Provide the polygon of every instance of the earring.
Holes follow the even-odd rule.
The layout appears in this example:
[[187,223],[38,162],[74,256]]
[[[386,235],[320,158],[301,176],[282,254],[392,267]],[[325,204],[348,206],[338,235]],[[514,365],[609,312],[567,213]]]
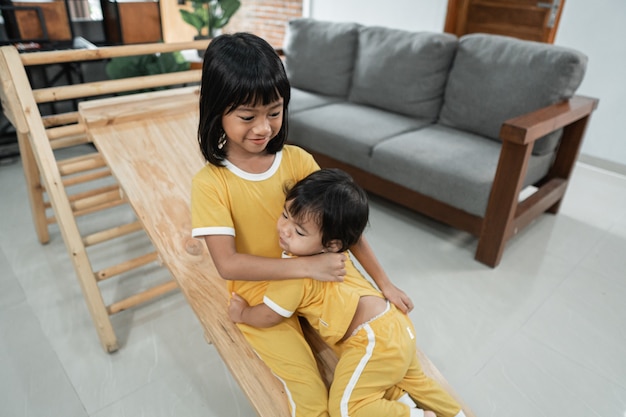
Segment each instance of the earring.
[[225,145],[227,141],[227,139],[225,131],[223,131],[223,132],[219,139],[218,138],[217,147],[220,150],[222,150]]

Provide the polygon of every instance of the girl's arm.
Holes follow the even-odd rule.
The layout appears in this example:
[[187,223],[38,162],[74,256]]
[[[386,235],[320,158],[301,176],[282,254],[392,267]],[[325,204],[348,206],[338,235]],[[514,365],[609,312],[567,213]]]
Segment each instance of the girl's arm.
[[246,300],[241,297],[236,293],[232,293],[232,295],[229,306],[229,316],[233,322],[246,324],[258,328],[264,328],[271,327],[278,324],[283,321],[283,317],[271,309],[266,305],[262,303],[252,307],[248,304]]
[[217,270],[221,277],[227,280],[260,281],[281,280],[297,278],[311,278],[321,281],[342,281],[346,273],[345,266],[345,254],[329,253],[308,257],[301,257],[286,259],[264,257],[238,253],[235,246],[234,236],[225,235],[210,235],[204,237],[207,246]]
[[370,246],[363,235],[358,242],[350,248],[350,250],[370,277],[374,280],[378,287],[386,298],[402,311],[406,313],[410,312],[413,308],[413,303],[409,296],[393,284],[379,263]]

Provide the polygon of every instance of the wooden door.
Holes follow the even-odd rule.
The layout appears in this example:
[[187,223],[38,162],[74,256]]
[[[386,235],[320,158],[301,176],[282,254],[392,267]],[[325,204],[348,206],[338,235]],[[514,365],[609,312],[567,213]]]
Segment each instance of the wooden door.
[[566,0],[449,0],[444,31],[459,36],[470,33],[489,33],[510,36],[522,39],[549,43],[553,43],[565,1]]

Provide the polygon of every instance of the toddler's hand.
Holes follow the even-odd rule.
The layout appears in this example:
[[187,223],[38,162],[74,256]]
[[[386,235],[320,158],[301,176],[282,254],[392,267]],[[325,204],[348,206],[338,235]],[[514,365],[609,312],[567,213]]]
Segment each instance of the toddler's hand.
[[230,300],[229,307],[229,316],[232,321],[236,323],[242,323],[243,321],[242,317],[245,309],[249,307],[247,301],[237,294],[233,292]]

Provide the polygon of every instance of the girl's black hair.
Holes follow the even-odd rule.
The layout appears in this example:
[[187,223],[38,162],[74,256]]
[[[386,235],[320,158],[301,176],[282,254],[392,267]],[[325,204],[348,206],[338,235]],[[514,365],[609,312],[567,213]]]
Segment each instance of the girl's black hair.
[[322,169],[312,173],[297,183],[287,191],[286,201],[290,202],[289,214],[297,220],[310,219],[320,226],[322,237],[322,245],[326,246],[333,240],[339,240],[341,244],[340,252],[347,250],[359,240],[368,222],[369,209],[367,195],[363,189],[344,171],[337,169]]
[[219,149],[216,144],[223,133],[221,120],[224,115],[243,105],[269,104],[283,98],[283,122],[280,131],[267,145],[266,150],[270,153],[276,153],[282,149],[287,138],[288,122],[288,105],[290,98],[290,85],[282,61],[272,46],[260,37],[248,33],[223,34],[213,39],[207,48],[204,55],[199,104],[199,117],[198,139],[201,151],[207,162],[221,167],[226,156],[225,149]]

